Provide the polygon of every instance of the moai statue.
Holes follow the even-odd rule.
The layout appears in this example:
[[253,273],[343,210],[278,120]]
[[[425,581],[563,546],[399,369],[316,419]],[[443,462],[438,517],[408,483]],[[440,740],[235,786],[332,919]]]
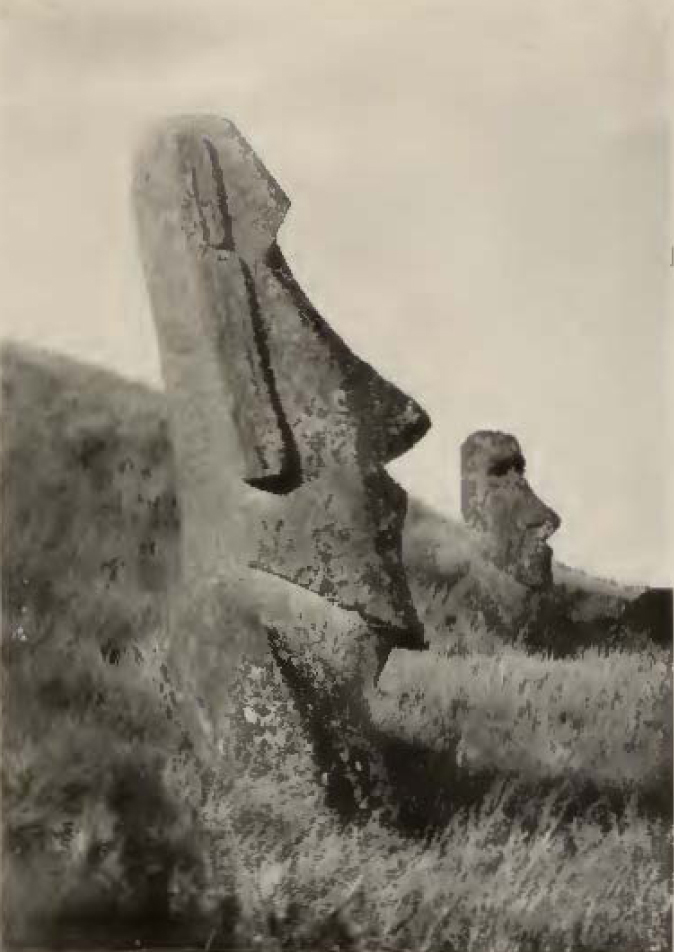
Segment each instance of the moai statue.
[[[183,581],[188,593],[222,589],[228,598],[246,602],[266,633],[268,643],[312,741],[318,770],[328,779],[328,800],[348,817],[377,804],[385,784],[385,773],[374,738],[367,697],[393,648],[424,648],[423,630],[413,606],[401,557],[401,532],[406,510],[406,494],[387,474],[384,465],[410,448],[431,424],[421,407],[354,355],[315,310],[294,279],[275,239],[290,202],[232,123],[213,116],[168,120],[149,138],[137,161],[134,189],[140,239],[170,405],[183,519]],[[226,626],[219,628],[216,608],[211,659],[216,672],[228,654]]]
[[511,435],[493,431],[478,431],[469,436],[461,446],[461,504],[464,520],[474,532],[484,555],[500,569],[508,573],[527,588],[537,589],[549,586],[552,581],[552,551],[547,541],[561,525],[560,517],[535,494],[524,475],[525,460],[518,441]]
[[[461,447],[461,498],[464,520],[477,541],[481,555],[522,587],[524,601],[517,597],[517,592],[492,579],[488,586],[499,595],[495,604],[510,626],[518,629],[532,648],[540,648],[560,654],[571,653],[593,644],[620,646],[640,640],[668,644],[671,640],[671,590],[628,586],[602,581],[553,563],[552,550],[547,541],[561,525],[560,517],[535,494],[524,475],[525,460],[515,436],[493,431],[478,431],[469,436]],[[520,603],[522,611],[508,612],[506,607]]]

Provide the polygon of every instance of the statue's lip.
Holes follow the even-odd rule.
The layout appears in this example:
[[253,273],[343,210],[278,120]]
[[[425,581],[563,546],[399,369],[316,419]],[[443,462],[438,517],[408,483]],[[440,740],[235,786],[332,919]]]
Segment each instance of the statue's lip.
[[415,401],[410,401],[413,409],[413,416],[399,432],[390,434],[387,447],[386,461],[391,461],[401,456],[419,442],[431,428],[432,424],[430,417],[422,407]]
[[536,562],[540,561],[550,565],[553,557],[553,550],[551,546],[545,542],[536,541],[530,546],[528,554],[528,561],[536,560]]

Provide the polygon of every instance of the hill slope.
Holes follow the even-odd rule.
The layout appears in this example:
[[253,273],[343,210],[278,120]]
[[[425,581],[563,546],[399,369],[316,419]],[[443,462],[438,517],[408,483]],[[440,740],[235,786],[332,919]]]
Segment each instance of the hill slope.
[[[477,600],[451,601],[453,572],[474,558],[464,529],[412,500],[406,525],[405,555],[417,604],[440,654],[394,657],[374,705],[383,730],[406,756],[412,751],[429,792],[425,807],[443,815],[442,830],[430,849],[370,824],[344,833],[322,809],[305,743],[296,735],[255,625],[230,606],[195,605],[190,629],[173,634],[179,649],[204,644],[214,623],[233,657],[244,647],[256,658],[239,676],[237,717],[211,736],[204,729],[199,698],[218,704],[223,661],[192,660],[195,683],[177,684],[168,649],[168,593],[177,578],[180,517],[163,396],[104,371],[47,354],[9,347],[3,355],[2,467],[3,729],[3,904],[9,935],[27,940],[49,936],[110,940],[113,931],[158,942],[178,913],[203,943],[216,922],[222,944],[261,938],[269,946],[290,935],[295,949],[339,942],[343,948],[367,947],[488,949],[669,947],[668,842],[671,795],[671,691],[668,652],[650,644],[629,652],[577,648],[576,657],[559,662],[504,642],[504,630],[493,631],[484,581],[477,572]],[[586,579],[555,567],[564,611],[602,639],[622,639],[627,629],[623,608],[640,594]],[[510,606],[509,640],[530,623],[531,607],[501,578],[498,604]],[[362,881],[346,910],[344,898],[360,875]]]

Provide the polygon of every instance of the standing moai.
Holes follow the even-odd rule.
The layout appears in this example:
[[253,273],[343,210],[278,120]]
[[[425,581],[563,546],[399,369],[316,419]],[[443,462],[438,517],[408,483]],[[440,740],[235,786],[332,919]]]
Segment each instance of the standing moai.
[[220,671],[228,652],[226,625],[219,625],[217,607],[232,599],[244,602],[260,624],[312,742],[317,769],[327,778],[329,802],[348,818],[381,802],[386,781],[367,700],[392,648],[425,648],[423,630],[413,606],[401,557],[401,536],[407,496],[386,472],[385,464],[410,448],[431,426],[425,411],[356,356],[318,314],[295,281],[275,239],[290,202],[232,123],[216,117],[186,117],[165,122],[148,140],[137,159],[134,195],[140,240],[169,399],[183,520],[182,568],[184,588],[199,611],[199,592],[221,592],[213,614],[212,671]]
[[514,436],[496,431],[477,431],[467,438],[461,448],[461,507],[465,522],[475,532],[484,555],[500,569],[511,575],[524,586],[535,589],[549,586],[552,581],[552,551],[547,541],[561,525],[560,517],[536,495],[525,477],[525,459],[518,441]]
[[[532,648],[541,648],[559,654],[572,653],[594,644],[621,646],[651,642],[671,644],[672,593],[670,589],[650,589],[602,581],[553,563],[553,553],[548,541],[561,525],[561,517],[536,495],[525,477],[525,460],[519,443],[514,436],[496,431],[476,431],[461,446],[461,493],[462,513],[482,555],[506,577],[513,579],[524,594],[521,612],[510,619]],[[510,601],[517,606],[516,591],[507,592],[502,584],[496,606],[498,611]]]

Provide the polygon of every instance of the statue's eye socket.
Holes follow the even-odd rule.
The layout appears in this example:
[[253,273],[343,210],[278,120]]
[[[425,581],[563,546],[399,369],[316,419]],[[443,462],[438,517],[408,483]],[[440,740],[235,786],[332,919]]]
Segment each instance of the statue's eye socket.
[[519,475],[523,475],[525,468],[525,460],[520,454],[501,460],[493,464],[489,469],[489,475],[499,478],[504,476],[513,471]]

